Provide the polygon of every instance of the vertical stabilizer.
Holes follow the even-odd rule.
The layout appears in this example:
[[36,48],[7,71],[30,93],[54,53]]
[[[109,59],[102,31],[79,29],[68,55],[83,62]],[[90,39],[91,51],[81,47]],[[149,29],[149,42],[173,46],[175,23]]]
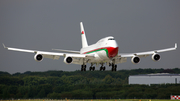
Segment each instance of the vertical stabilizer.
[[85,33],[84,29],[83,24],[84,23],[80,22],[81,33],[82,43],[82,48],[89,46],[88,45]]

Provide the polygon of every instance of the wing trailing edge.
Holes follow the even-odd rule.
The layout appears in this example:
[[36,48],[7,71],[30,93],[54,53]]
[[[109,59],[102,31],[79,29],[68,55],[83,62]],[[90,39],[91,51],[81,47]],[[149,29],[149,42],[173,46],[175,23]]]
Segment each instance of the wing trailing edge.
[[74,53],[80,54],[80,51],[75,51],[69,50],[57,49],[53,49],[51,50],[63,52]]

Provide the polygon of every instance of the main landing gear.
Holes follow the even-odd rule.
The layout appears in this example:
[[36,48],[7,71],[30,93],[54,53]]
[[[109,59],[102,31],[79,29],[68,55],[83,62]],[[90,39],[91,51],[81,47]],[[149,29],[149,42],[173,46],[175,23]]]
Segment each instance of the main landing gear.
[[91,65],[89,68],[90,71],[94,71],[95,70],[95,66],[93,66],[92,62]]
[[100,71],[105,71],[106,68],[104,68],[106,67],[102,65],[104,65],[102,62],[100,69]]
[[105,71],[106,67],[105,69],[105,65],[104,68],[102,65],[100,68],[100,71]]
[[[117,65],[113,64],[108,65],[113,67],[112,68],[111,71],[117,71]],[[86,65],[81,65],[81,71],[86,71]],[[89,68],[90,71],[94,71],[95,70],[95,66],[92,66],[92,64]],[[106,67],[102,65],[100,68],[100,71],[105,71]]]
[[92,68],[92,65],[89,69],[90,71],[94,71],[95,69],[94,65]]
[[112,67],[111,71],[116,71],[117,69],[117,65],[113,64],[112,63]]
[[[86,65],[81,65],[81,71],[86,71]],[[89,69],[90,71],[94,71],[95,69],[94,65],[93,67],[92,65]]]
[[86,71],[86,65],[81,65],[81,71]]
[[[86,65],[81,65],[81,71],[86,71]],[[92,65],[89,69],[90,71],[94,71],[95,69],[94,65],[93,67]]]

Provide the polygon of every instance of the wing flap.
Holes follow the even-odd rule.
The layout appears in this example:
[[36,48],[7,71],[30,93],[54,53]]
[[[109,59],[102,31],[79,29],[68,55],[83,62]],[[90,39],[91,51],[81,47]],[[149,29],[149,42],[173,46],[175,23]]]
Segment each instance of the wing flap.
[[81,54],[80,53],[80,51],[75,51],[69,50],[57,49],[52,49],[52,50],[64,52],[75,53]]
[[52,60],[57,60],[61,57],[60,56],[54,55],[44,55],[43,53],[43,57],[45,58],[54,59]]

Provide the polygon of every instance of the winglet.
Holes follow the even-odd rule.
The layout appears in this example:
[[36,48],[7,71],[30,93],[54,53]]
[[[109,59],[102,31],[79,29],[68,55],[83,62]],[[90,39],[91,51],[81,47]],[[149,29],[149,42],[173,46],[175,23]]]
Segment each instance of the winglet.
[[3,43],[2,44],[4,48],[7,48]]
[[175,43],[175,49],[177,49],[177,43]]

